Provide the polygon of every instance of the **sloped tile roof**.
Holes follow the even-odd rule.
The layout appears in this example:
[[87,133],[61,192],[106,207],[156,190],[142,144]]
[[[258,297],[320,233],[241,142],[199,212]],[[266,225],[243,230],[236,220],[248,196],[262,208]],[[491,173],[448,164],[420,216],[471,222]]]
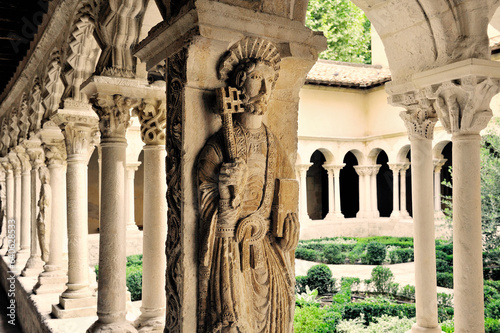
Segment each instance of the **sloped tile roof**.
[[325,60],[318,60],[306,77],[306,84],[321,85],[356,88],[361,89],[366,89],[381,85],[386,82],[390,81],[391,77],[389,69],[374,65],[357,64],[333,61]]

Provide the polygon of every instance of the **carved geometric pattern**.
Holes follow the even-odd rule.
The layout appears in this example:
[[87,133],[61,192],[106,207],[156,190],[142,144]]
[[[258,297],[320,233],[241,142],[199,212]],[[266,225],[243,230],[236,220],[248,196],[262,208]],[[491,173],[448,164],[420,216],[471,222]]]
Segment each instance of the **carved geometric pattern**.
[[166,318],[166,332],[181,332],[181,314],[183,282],[182,251],[183,244],[181,234],[182,227],[181,204],[182,195],[181,184],[181,163],[182,143],[183,95],[184,86],[186,82],[187,49],[183,49],[168,59],[167,70],[167,103],[168,107],[167,120],[167,130],[168,136],[166,140],[167,157],[166,161],[167,179],[168,227],[166,246],[167,267],[166,278],[166,295],[167,299]]
[[18,126],[20,131],[19,136],[19,142],[20,142],[27,139],[29,131],[30,124],[29,119],[29,112],[27,94],[25,93],[24,92],[21,98],[21,102],[19,108],[19,117]]
[[6,115],[2,118],[1,131],[1,141],[2,147],[1,151],[2,157],[6,155],[10,146],[11,139],[9,135],[9,122],[8,115]]
[[51,60],[46,76],[44,80],[44,86],[42,95],[43,103],[44,107],[46,111],[44,117],[44,121],[49,119],[57,110],[60,106],[60,100],[62,95],[64,91],[64,85],[60,76],[61,72],[61,67],[60,60],[59,51],[55,51],[51,56]]
[[144,143],[148,145],[165,145],[166,112],[165,102],[160,100],[151,100],[147,99],[142,101],[142,103],[137,107],[139,120],[141,124],[141,138]]
[[40,129],[41,127],[44,114],[45,111],[42,103],[41,102],[42,97],[41,96],[41,89],[39,79],[35,78],[29,104],[30,108],[29,115],[30,113],[30,132],[34,132]]
[[492,97],[497,94],[500,88],[500,81],[487,78],[482,78],[472,75],[457,80],[444,82],[444,83],[427,88],[427,93],[430,98],[435,99],[434,106],[443,125],[450,134],[477,134],[486,127],[492,116],[492,112],[489,106]]
[[91,98],[94,109],[99,117],[99,125],[101,133],[103,139],[110,138],[121,138],[125,139],[126,131],[130,124],[130,110],[137,106],[138,102],[137,99],[125,97],[119,94],[111,95],[101,94],[97,94]]
[[13,109],[10,114],[10,126],[9,133],[11,140],[10,144],[12,145],[10,146],[16,146],[18,143],[18,141],[20,130],[18,126],[19,124],[18,110],[17,109]]

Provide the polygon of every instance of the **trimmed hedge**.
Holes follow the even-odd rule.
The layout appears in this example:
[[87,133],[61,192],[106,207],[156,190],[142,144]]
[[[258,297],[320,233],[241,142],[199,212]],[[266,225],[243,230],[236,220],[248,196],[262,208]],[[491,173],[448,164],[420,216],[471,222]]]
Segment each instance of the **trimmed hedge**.
[[385,245],[378,242],[372,242],[367,245],[366,250],[366,260],[369,264],[374,265],[378,265],[382,264],[385,259],[386,255],[386,247]]
[[323,254],[325,258],[327,264],[343,264],[345,261],[345,255],[341,252],[341,248],[339,245],[335,244],[326,244],[325,248],[324,246]]
[[303,247],[297,247],[295,251],[295,258],[304,260],[313,261],[317,261],[319,260],[321,256],[319,252],[315,250]]
[[438,271],[437,276],[437,286],[453,289],[453,274],[451,273],[439,273]]

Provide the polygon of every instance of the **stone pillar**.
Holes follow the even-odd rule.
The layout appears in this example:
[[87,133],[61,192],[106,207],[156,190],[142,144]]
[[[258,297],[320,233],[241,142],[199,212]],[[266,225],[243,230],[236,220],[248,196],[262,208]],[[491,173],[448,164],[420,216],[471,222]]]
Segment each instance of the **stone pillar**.
[[63,136],[60,129],[54,124],[49,127],[45,125],[41,132],[42,139],[44,143],[46,161],[50,174],[51,201],[49,206],[50,212],[50,221],[45,222],[50,224],[50,234],[49,257],[43,271],[38,278],[38,282],[32,291],[37,294],[50,293],[60,293],[65,290],[65,285],[67,281],[67,277],[66,273],[63,269],[63,256],[64,226],[67,220],[66,187],[66,161],[67,153]]
[[[14,184],[13,167],[6,156],[2,161],[2,165],[5,171],[6,175],[6,216],[7,216],[6,220],[7,224],[3,229],[7,230],[9,222],[14,219]],[[11,242],[8,237],[8,232],[5,232],[4,235],[6,238],[6,243],[4,242],[6,250],[6,255],[15,255],[15,246],[10,250],[9,246]]]
[[30,158],[32,168],[31,171],[31,215],[30,244],[30,256],[21,274],[23,276],[37,276],[42,271],[44,262],[41,259],[41,255],[40,246],[38,238],[37,221],[37,216],[39,211],[38,204],[41,185],[39,177],[39,169],[44,163],[44,152],[39,139],[35,137],[25,142],[26,151]]
[[166,263],[165,246],[167,231],[166,219],[167,215],[167,207],[165,197],[166,193],[165,152],[165,139],[166,111],[164,99],[156,101],[151,99],[143,101],[139,107],[139,112],[138,116],[141,123],[141,137],[145,145],[143,149],[144,153],[144,183],[143,232],[143,258],[142,299],[141,314],[134,324],[140,332],[163,332],[165,325],[165,317],[166,297],[164,292],[165,284]]
[[435,242],[435,232],[433,212],[430,208],[433,204],[432,145],[433,130],[437,117],[432,106],[422,93],[409,92],[402,95],[391,95],[390,104],[406,107],[407,111],[402,111],[400,114],[407,128],[411,145],[413,218],[414,230],[416,309],[416,323],[412,328],[411,332],[416,333],[424,332],[429,333],[441,333],[438,323]]
[[307,171],[312,165],[312,163],[306,163],[302,164],[295,165],[299,175],[299,211],[300,219],[302,222],[310,220],[308,213],[307,204]]
[[364,218],[371,217],[371,199],[370,192],[371,182],[369,177],[370,169],[365,166],[359,166],[354,166],[354,167],[359,177],[359,210],[356,216],[358,218]]
[[21,222],[20,220],[21,226],[20,232],[21,234],[21,240],[20,249],[17,255],[17,261],[23,261],[29,258],[30,250],[30,244],[31,222],[31,164],[28,156],[26,152],[22,152],[18,151],[18,156],[20,161],[22,165],[22,184],[21,195],[22,199]]
[[435,159],[434,161],[433,159],[434,167],[434,208],[435,212],[434,213],[435,219],[442,219],[444,218],[444,214],[441,208],[441,172],[442,166],[446,163],[447,159]]
[[470,59],[422,73],[414,79],[417,84],[427,87],[428,96],[435,100],[434,104],[440,120],[443,125],[452,136],[453,170],[453,249],[455,328],[455,332],[484,332],[484,314],[482,248],[480,177],[480,131],[486,127],[493,114],[489,106],[492,97],[499,92],[500,64],[494,61],[475,59]]
[[333,220],[336,219],[340,219],[344,217],[341,211],[340,185],[339,180],[340,174],[340,170],[346,165],[344,164],[340,165],[327,165],[323,167],[328,171],[329,179],[329,212],[325,219]]
[[406,171],[409,169],[410,165],[409,163],[404,163],[401,165],[400,176],[400,207],[401,205],[400,216],[403,218],[409,218],[410,216],[407,210],[406,203],[407,198],[406,197]]
[[382,165],[374,165],[371,169],[370,177],[370,181],[371,209],[371,217],[379,217],[380,215],[379,211],[378,210],[378,202],[377,197],[378,193],[377,188],[377,179],[376,177],[378,173],[381,166]]
[[[155,66],[160,60],[167,59],[166,77],[167,85],[167,130],[166,147],[167,191],[168,213],[166,301],[166,332],[197,332],[197,300],[198,248],[192,244],[199,234],[198,211],[194,179],[197,158],[207,139],[220,128],[220,122],[213,113],[212,105],[205,102],[207,95],[213,96],[213,90],[223,84],[217,77],[218,66],[222,56],[232,45],[246,36],[260,37],[272,40],[284,53],[280,66],[280,75],[268,108],[274,110],[266,115],[265,122],[277,136],[290,161],[296,161],[298,94],[306,73],[315,62],[317,50],[325,46],[323,37],[317,36],[303,26],[306,5],[306,1],[295,1],[292,5],[274,6],[266,2],[253,4],[238,2],[239,6],[231,5],[237,1],[218,2],[199,0],[194,7],[188,4],[181,12],[175,10],[169,11],[167,19],[177,23],[159,26],[155,36],[151,35],[136,48],[136,55],[150,67]],[[302,200],[300,215],[304,216],[304,200]],[[220,20],[221,16],[229,15],[230,20]],[[288,11],[283,15],[274,13],[281,10]],[[262,13],[260,8],[264,8],[268,13]],[[204,66],[194,65],[202,61]],[[251,23],[258,20],[262,24]]]
[[68,256],[68,281],[66,285],[66,289],[59,298],[59,304],[52,305],[52,314],[58,318],[67,318],[85,316],[94,316],[96,311],[96,300],[89,286],[89,270],[87,237],[88,233],[88,188],[87,179],[88,175],[87,166],[95,145],[98,141],[96,135],[98,118],[90,108],[83,105],[81,109],[60,109],[51,119],[62,129],[65,140],[67,156],[66,188],[67,210]]
[[400,217],[399,202],[399,195],[400,197],[399,188],[399,172],[401,168],[401,164],[388,164],[389,168],[393,171],[393,210],[390,216],[392,218],[396,218],[396,219]]
[[14,181],[14,209],[15,231],[15,252],[19,251],[20,247],[21,239],[21,211],[22,201],[21,191],[22,187],[21,180],[21,174],[22,170],[21,165],[16,153],[13,149],[9,154],[9,161],[13,167]]
[[125,173],[126,177],[125,190],[125,215],[126,227],[127,231],[138,231],[138,228],[135,222],[135,210],[134,187],[135,173],[140,165],[140,162],[133,163],[127,163]]

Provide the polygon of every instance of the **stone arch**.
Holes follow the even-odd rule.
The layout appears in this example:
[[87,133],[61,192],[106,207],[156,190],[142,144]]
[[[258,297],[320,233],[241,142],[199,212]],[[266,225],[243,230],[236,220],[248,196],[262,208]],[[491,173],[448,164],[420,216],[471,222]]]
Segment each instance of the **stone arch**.
[[435,144],[433,148],[433,158],[436,159],[440,159],[444,158],[442,154],[444,148],[450,143],[451,143],[451,140],[442,140]]
[[408,158],[407,158],[411,148],[411,146],[410,144],[406,144],[399,149],[397,155],[397,160],[392,163],[396,163],[407,162],[408,160]]
[[344,166],[340,171],[339,183],[340,185],[341,211],[345,218],[351,218],[356,217],[356,214],[359,210],[359,177],[354,168],[355,165],[359,165],[362,154],[359,150],[354,149],[346,153],[343,159]]
[[329,211],[328,192],[328,173],[324,167],[327,163],[327,159],[322,150],[318,149],[311,156],[310,160],[311,166],[307,171],[307,176],[306,180],[308,214],[311,220],[323,220]]

